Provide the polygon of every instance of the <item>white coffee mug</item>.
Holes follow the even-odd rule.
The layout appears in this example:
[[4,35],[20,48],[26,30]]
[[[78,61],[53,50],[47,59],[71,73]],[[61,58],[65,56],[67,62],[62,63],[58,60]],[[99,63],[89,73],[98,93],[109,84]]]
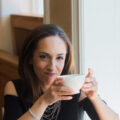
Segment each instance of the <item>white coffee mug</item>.
[[64,80],[63,85],[64,85],[70,88],[74,91],[75,94],[79,93],[81,88],[82,88],[85,78],[85,75],[75,74],[71,74],[73,75],[62,75],[57,77],[59,78],[63,78]]

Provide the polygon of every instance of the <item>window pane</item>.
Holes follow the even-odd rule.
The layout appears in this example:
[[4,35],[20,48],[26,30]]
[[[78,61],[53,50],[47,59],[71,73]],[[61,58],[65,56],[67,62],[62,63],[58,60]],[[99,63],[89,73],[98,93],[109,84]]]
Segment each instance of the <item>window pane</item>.
[[107,102],[110,107],[118,113],[119,111],[120,113],[120,97],[119,93],[120,89],[120,0],[85,0],[84,3],[84,28],[85,48],[85,71],[87,72],[88,67],[89,67],[93,68],[95,77],[96,77],[99,84],[99,93],[102,98]]

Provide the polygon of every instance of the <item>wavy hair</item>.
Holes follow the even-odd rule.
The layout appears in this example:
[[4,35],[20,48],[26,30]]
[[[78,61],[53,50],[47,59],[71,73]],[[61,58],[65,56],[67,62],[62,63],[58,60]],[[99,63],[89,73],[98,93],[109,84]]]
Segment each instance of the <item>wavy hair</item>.
[[45,37],[54,36],[58,36],[63,40],[65,41],[67,49],[67,52],[64,66],[63,70],[61,74],[63,75],[67,74],[71,74],[74,73],[73,57],[72,46],[70,41],[68,37],[63,30],[58,26],[51,24],[44,24],[40,26],[32,31],[25,41],[22,49],[21,54],[19,58],[19,66],[18,68],[19,74],[23,83],[23,91],[20,95],[21,98],[25,100],[34,102],[37,98],[38,99],[41,94],[41,91],[40,86],[39,86],[37,77],[34,72],[33,67],[30,63],[31,58],[32,60],[33,54],[34,52],[37,47],[39,41],[45,38]]

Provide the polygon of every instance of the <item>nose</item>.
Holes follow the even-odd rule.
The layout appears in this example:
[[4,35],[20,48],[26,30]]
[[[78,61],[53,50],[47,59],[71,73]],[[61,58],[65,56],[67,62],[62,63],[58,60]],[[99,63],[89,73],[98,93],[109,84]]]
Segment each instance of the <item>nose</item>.
[[56,67],[56,64],[55,59],[54,61],[53,59],[49,61],[48,68],[49,71],[54,71]]

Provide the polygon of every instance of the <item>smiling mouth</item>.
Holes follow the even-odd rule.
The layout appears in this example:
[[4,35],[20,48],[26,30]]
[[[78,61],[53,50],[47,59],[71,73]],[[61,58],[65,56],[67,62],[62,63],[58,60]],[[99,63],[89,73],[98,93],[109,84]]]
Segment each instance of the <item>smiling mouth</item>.
[[46,75],[51,77],[56,75],[56,73],[49,73],[47,72],[45,73]]

